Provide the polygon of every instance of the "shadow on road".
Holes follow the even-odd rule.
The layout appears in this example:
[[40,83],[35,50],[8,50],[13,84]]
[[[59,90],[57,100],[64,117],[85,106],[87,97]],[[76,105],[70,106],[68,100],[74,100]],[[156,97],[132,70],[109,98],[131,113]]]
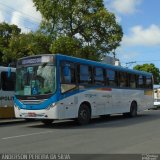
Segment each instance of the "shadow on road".
[[103,128],[123,127],[127,126],[136,125],[141,123],[145,123],[153,121],[155,121],[158,119],[160,119],[160,111],[147,111],[140,114],[137,115],[139,116],[132,118],[127,118],[122,115],[113,115],[109,117],[105,118],[97,117],[92,119],[90,123],[86,125],[81,126],[77,124],[77,122],[73,120],[54,121],[51,125],[48,126],[43,124],[44,123],[33,124],[26,127],[37,128],[42,128],[59,129],[79,129],[83,128],[87,129],[98,128]]

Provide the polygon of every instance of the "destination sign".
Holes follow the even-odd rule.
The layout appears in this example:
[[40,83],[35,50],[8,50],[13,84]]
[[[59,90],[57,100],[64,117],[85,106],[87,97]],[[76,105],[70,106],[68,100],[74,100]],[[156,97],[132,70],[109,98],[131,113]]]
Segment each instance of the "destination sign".
[[34,64],[41,63],[41,57],[37,57],[39,58],[26,59],[22,60],[22,65]]
[[22,66],[31,65],[43,63],[50,63],[48,62],[53,63],[54,62],[54,58],[55,57],[51,56],[45,55],[47,56],[42,56],[30,57],[19,60],[17,64],[18,66]]

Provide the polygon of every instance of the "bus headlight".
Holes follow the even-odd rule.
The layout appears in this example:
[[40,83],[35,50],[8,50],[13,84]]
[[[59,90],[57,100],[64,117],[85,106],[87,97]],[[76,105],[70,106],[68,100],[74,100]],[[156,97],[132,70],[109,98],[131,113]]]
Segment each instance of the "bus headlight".
[[16,105],[14,105],[15,108],[19,110],[21,109]]
[[46,108],[46,110],[50,110],[51,108],[55,107],[56,104],[54,103],[50,105]]

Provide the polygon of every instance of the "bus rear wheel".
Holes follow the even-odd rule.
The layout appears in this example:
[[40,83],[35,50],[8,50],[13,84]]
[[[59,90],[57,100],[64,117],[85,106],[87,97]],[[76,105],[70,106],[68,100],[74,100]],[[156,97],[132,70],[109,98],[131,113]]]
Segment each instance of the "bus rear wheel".
[[83,104],[82,103],[79,109],[78,116],[78,118],[77,119],[79,124],[82,125],[88,124],[90,122],[91,116],[91,112],[88,106],[89,105]]
[[42,123],[46,125],[51,125],[52,124],[54,120],[50,119],[45,119],[40,121],[42,122]]
[[131,105],[129,115],[131,117],[136,117],[137,115],[137,103],[136,102],[132,102]]
[[126,117],[136,117],[137,115],[137,104],[134,100],[134,102],[132,102],[130,108],[130,112],[124,113],[122,114]]

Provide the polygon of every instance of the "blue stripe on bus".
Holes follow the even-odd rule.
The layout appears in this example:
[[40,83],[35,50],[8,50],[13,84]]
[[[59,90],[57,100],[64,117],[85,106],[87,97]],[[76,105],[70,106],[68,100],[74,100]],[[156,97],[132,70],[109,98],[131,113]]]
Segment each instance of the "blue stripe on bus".
[[[108,88],[106,87],[92,87],[90,88],[78,89],[68,92],[67,92],[64,94],[56,94],[51,97],[43,102],[44,103],[38,104],[24,104],[19,101],[16,97],[14,97],[14,101],[15,105],[19,107],[21,109],[30,110],[34,110],[45,109],[51,105],[52,103],[56,103],[56,102],[64,99],[77,94],[87,91],[95,89],[98,90],[96,89],[101,89],[104,91],[106,91],[106,90],[103,90],[103,88]],[[109,91],[108,89],[107,92],[108,91]]]
[[66,98],[73,95],[78,94],[78,93],[86,91],[86,89],[84,90],[77,90],[63,94],[64,95],[56,94],[54,95],[40,104],[24,104],[19,101],[16,97],[14,97],[14,101],[15,105],[19,107],[20,109],[33,110],[45,109],[51,105],[52,103],[56,103],[56,102]]

